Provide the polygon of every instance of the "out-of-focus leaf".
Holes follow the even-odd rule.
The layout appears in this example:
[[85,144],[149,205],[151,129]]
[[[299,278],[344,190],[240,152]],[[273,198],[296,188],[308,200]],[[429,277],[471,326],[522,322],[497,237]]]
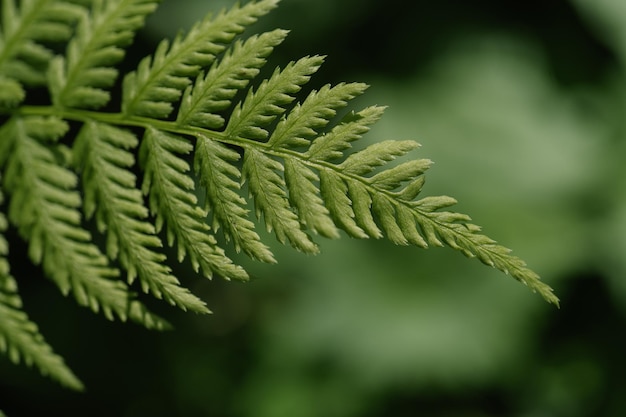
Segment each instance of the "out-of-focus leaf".
[[619,54],[623,64],[626,64],[626,2],[619,0],[596,0],[592,1],[586,0],[572,0],[572,3],[580,9],[585,17],[589,19],[599,35],[603,37],[613,48],[613,50]]

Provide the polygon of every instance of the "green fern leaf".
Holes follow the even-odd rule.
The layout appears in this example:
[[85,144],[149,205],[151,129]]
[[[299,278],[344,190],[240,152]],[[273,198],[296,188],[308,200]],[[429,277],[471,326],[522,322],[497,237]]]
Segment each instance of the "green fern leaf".
[[321,195],[329,211],[329,213],[336,225],[342,229],[352,237],[363,239],[370,237],[355,221],[356,216],[350,196],[348,187],[339,174],[333,170],[327,169],[320,170],[320,183]]
[[259,235],[254,230],[254,224],[247,218],[248,212],[245,199],[239,194],[240,184],[237,180],[241,179],[241,173],[232,163],[238,161],[240,156],[237,152],[209,138],[201,136],[197,138],[195,154],[195,168],[200,174],[201,184],[205,187],[207,195],[206,204],[208,211],[213,214],[213,226],[216,230],[222,226],[226,238],[232,240],[237,251],[243,251],[251,257],[269,263],[276,263],[273,255],[267,246],[261,242]]
[[249,188],[253,196],[258,216],[263,213],[268,231],[274,231],[279,241],[283,244],[288,240],[294,247],[303,252],[314,254],[318,252],[318,248],[307,234],[301,230],[300,224],[297,216],[291,209],[285,190],[286,186],[282,177],[276,173],[283,169],[280,163],[254,148],[246,149],[244,156],[243,173],[249,184]]
[[[420,145],[413,141],[398,141],[388,140],[376,143],[359,152],[354,153],[348,156],[344,162],[340,164],[341,170],[345,173],[360,176],[369,174],[379,167],[397,158],[406,154]],[[421,171],[415,174],[416,175],[423,172],[429,167],[432,162],[427,160],[418,160],[417,163],[423,167]],[[407,174],[407,177],[412,177],[413,175]],[[401,168],[400,173],[405,172]]]
[[[350,235],[361,237],[378,235],[372,224],[373,219],[367,206],[354,204],[350,197],[364,194],[364,189],[371,197],[371,208],[380,222],[380,226],[390,240],[401,245],[412,244],[423,247],[430,245],[441,246],[446,244],[470,257],[476,257],[484,263],[509,274],[543,296],[548,301],[558,305],[558,301],[549,286],[539,280],[538,275],[528,268],[522,260],[509,254],[510,250],[499,245],[491,239],[479,233],[481,229],[471,224],[468,215],[438,210],[457,204],[455,199],[448,197],[427,197],[421,200],[413,201],[421,189],[423,182],[421,176],[432,163],[428,160],[414,160],[378,173],[371,177],[361,176],[405,153],[416,145],[409,142],[381,142],[351,155],[339,167],[338,172],[329,170],[318,160],[322,174],[321,188],[332,215]],[[317,152],[328,158],[339,158],[339,152],[334,150],[329,152]],[[345,150],[348,144],[345,140],[337,140]],[[315,141],[305,155],[311,155]],[[407,188],[395,191],[405,183]],[[321,136],[320,140],[329,140]]]
[[136,30],[142,27],[146,16],[156,9],[158,1],[152,0],[122,0],[112,1],[96,0],[90,13],[82,13],[78,25],[76,34],[68,44],[66,58],[59,56],[55,58],[48,73],[50,90],[53,103],[58,107],[99,108],[107,104],[110,98],[110,93],[102,88],[110,88],[115,82],[118,72],[114,67],[124,56],[124,47],[129,45],[132,41]]
[[229,107],[233,98],[238,91],[246,87],[249,81],[254,78],[265,63],[265,58],[272,53],[274,47],[281,44],[288,32],[280,29],[257,36],[253,36],[244,42],[238,41],[227,52],[221,61],[212,65],[206,76],[199,76],[193,88],[187,88],[183,97],[177,119],[177,123],[182,126],[189,125],[211,129],[220,129],[224,123],[224,118],[218,114]]
[[46,342],[36,326],[21,309],[22,303],[17,291],[17,285],[14,279],[8,273],[8,264],[6,259],[0,257],[0,352],[8,356],[13,363],[23,362],[30,366],[34,364],[43,375],[48,375],[66,387],[77,390],[83,390],[83,384],[67,366],[61,357],[54,353],[51,347]]
[[[488,237],[465,215],[446,210],[457,202],[448,196],[419,198],[431,161],[427,159],[400,161],[419,146],[413,141],[383,141],[356,151],[350,148],[381,118],[384,107],[372,106],[336,119],[338,112],[368,87],[357,82],[326,85],[299,102],[295,101],[325,59],[313,55],[293,62],[250,87],[266,64],[267,57],[285,38],[288,31],[278,30],[235,40],[251,24],[275,7],[278,0],[254,1],[203,19],[186,34],[160,43],[154,53],[142,59],[136,69],[123,76],[119,114],[99,110],[110,102],[118,76],[117,63],[158,0],[3,0],[0,36],[0,110],[4,117],[0,132],[0,168],[3,172],[2,188],[8,195],[8,219],[28,243],[28,254],[66,295],[71,293],[79,304],[101,312],[109,319],[133,320],[149,328],[165,329],[170,325],[147,309],[130,289],[136,279],[143,291],[185,310],[208,313],[205,303],[183,287],[167,265],[160,234],[178,250],[178,260],[188,259],[194,269],[209,277],[217,274],[227,279],[247,279],[247,272],[230,259],[213,234],[220,230],[233,247],[262,262],[275,262],[274,256],[255,229],[250,206],[280,241],[308,254],[318,252],[312,233],[337,239],[340,229],[357,238],[387,238],[396,244],[423,247],[445,245],[509,274],[558,306],[552,290],[520,259]],[[5,214],[0,211],[0,351],[38,367],[66,385],[80,389],[80,383],[53,352],[24,313],[6,261]],[[31,85],[48,84],[52,105],[23,105]],[[95,242],[80,211],[106,238],[102,250]],[[66,54],[55,57],[48,44],[67,40]],[[127,272],[127,282],[121,279],[116,263]],[[139,190],[135,170],[140,170],[143,182]],[[82,194],[76,189],[82,181]]]
[[247,279],[248,275],[241,267],[234,265],[217,243],[205,221],[208,214],[197,205],[197,197],[191,192],[195,188],[193,180],[185,174],[190,170],[189,165],[176,154],[189,154],[193,148],[189,141],[181,137],[170,135],[152,128],[147,128],[140,150],[140,163],[144,171],[143,192],[149,196],[151,212],[156,216],[156,230],[160,230],[165,221],[167,225],[169,246],[173,245],[175,238],[178,243],[180,262],[188,254],[196,272],[201,267],[205,275],[209,277],[216,273],[227,279]]
[[[56,355],[40,333],[35,323],[31,322],[22,308],[22,301],[17,291],[17,283],[9,271],[9,264],[6,258],[8,251],[8,246],[3,234],[7,226],[6,218],[0,212],[0,352],[8,356],[11,361],[15,363],[22,361],[29,365],[33,364],[44,374],[48,374],[63,385],[76,390],[83,390],[83,385],[66,365],[61,357]],[[0,192],[0,204],[3,198]]]
[[54,55],[52,51],[43,44],[68,40],[73,32],[73,24],[84,12],[84,7],[65,1],[39,0],[19,1],[19,9],[13,0],[3,0],[2,5],[2,29],[0,39],[0,75],[18,82],[33,85],[41,85],[45,83],[48,64]]
[[107,254],[113,259],[119,258],[122,265],[127,271],[129,284],[138,276],[144,292],[149,292],[185,310],[207,313],[208,311],[204,303],[180,285],[179,281],[171,274],[171,270],[163,263],[166,256],[152,249],[163,246],[156,233],[154,226],[145,220],[148,215],[140,192],[136,187],[136,176],[127,169],[134,164],[134,156],[123,148],[135,148],[138,142],[133,133],[108,125],[91,121],[85,124],[77,136],[74,146],[74,159],[82,172],[85,191],[85,211],[89,218],[95,213],[100,231],[107,230]]
[[[359,152],[344,155],[351,142],[359,139],[379,117],[382,112],[381,108],[373,107],[348,116],[328,133],[316,137],[306,151],[300,154],[287,148],[281,155],[289,169],[287,181],[303,183],[302,178],[307,178],[310,185],[316,178],[304,165],[315,167],[320,173],[320,193],[330,215],[336,223],[350,235],[358,238],[381,237],[381,230],[392,242],[402,245],[411,244],[422,247],[447,245],[513,276],[552,303],[558,304],[558,300],[546,284],[518,258],[510,255],[510,250],[499,245],[491,239],[479,233],[480,229],[471,224],[469,216],[440,210],[457,203],[450,197],[429,197],[415,201],[423,184],[423,175],[432,162],[423,158],[373,172],[418,146],[414,141],[387,141],[372,145]],[[268,227],[274,227],[277,223],[282,228],[276,232],[280,241],[286,233],[287,227],[293,236],[297,236],[292,212],[286,203],[286,185],[276,173],[282,169],[282,165],[264,154],[272,152],[261,146],[247,145],[244,156],[244,171],[254,173],[251,188],[255,197],[255,204],[270,214]],[[296,212],[306,212],[302,207],[315,207],[317,218],[324,215],[314,189],[309,185],[307,193],[292,189],[291,200]],[[308,141],[296,133],[286,142],[292,147],[304,146]],[[296,247],[306,241],[302,236],[289,238]],[[282,134],[280,126],[291,118],[291,113],[275,127]],[[313,130],[302,129],[301,133],[314,134]],[[250,154],[254,155],[247,167],[246,159]],[[294,106],[294,111],[299,112],[303,106]],[[336,164],[332,161],[345,158],[343,162]]]
[[328,238],[339,238],[340,236],[337,228],[329,215],[330,214],[323,201],[319,195],[319,191],[316,185],[319,181],[319,176],[305,165],[302,161],[294,158],[289,158],[285,160],[285,171],[286,185],[288,189],[290,203],[296,212],[303,227],[310,229]]
[[318,134],[320,129],[326,126],[335,115],[337,110],[346,106],[349,101],[366,91],[367,85],[361,83],[341,84],[333,87],[326,85],[319,91],[311,92],[302,105],[298,104],[290,111],[288,116],[280,121],[268,141],[268,145],[272,148],[295,148],[309,145],[309,141]]
[[25,92],[21,84],[15,80],[10,78],[5,77],[0,74],[0,109],[14,107],[24,100],[25,96]]
[[310,147],[303,155],[306,159],[329,160],[334,160],[344,157],[343,151],[351,147],[351,142],[360,139],[363,135],[369,131],[370,127],[379,120],[384,111],[384,107],[373,106],[356,113],[352,112],[345,116],[339,124],[334,127],[328,134],[323,134],[314,139]]
[[80,227],[80,214],[77,210],[81,203],[80,196],[73,190],[77,182],[76,174],[57,164],[58,157],[43,142],[54,141],[65,133],[67,126],[59,119],[30,118],[15,118],[1,129],[2,137],[13,142],[13,156],[7,166],[5,184],[10,194],[9,217],[17,227],[23,238],[29,242],[29,254],[34,263],[43,263],[44,272],[50,276],[64,294],[72,293],[79,304],[90,308],[95,312],[102,310],[105,316],[112,321],[114,314],[124,321],[128,318],[150,327],[164,329],[170,327],[166,322],[149,312],[143,305],[133,298],[127,287],[115,278],[120,274],[118,270],[110,267],[107,259],[91,241],[90,233]]
[[291,103],[294,99],[293,95],[299,91],[303,85],[309,81],[311,75],[317,71],[323,61],[323,57],[319,56],[301,58],[298,62],[290,62],[283,71],[277,69],[269,80],[264,80],[255,93],[251,89],[244,101],[235,107],[224,133],[231,138],[244,138],[256,140],[261,140],[267,138],[268,132],[264,127],[270,124],[274,119],[285,111],[285,106]]
[[153,57],[144,58],[136,71],[129,74],[124,78],[122,109],[123,114],[162,118],[168,117],[173,110],[172,103],[179,100],[183,91],[200,72],[202,68],[210,66],[216,57],[235,36],[240,33],[249,25],[276,6],[278,0],[264,0],[257,2],[252,2],[242,7],[236,6],[229,11],[221,13],[212,20],[209,16],[200,23],[194,26],[186,36],[178,36],[171,45],[166,40],[160,43]]

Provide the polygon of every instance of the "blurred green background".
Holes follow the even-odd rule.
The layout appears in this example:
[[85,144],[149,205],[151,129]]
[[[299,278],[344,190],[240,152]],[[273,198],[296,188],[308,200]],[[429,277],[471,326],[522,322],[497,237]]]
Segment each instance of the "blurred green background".
[[[424,195],[448,194],[460,200],[456,210],[470,214],[487,234],[515,251],[555,289],[563,304],[558,311],[515,281],[449,249],[423,249],[396,247],[384,241],[319,240],[323,254],[311,258],[273,243],[279,264],[268,266],[237,257],[256,278],[248,284],[200,280],[184,266],[177,268],[185,283],[208,302],[215,314],[204,318],[155,305],[177,328],[163,335],[91,315],[64,298],[26,262],[17,275],[27,309],[48,340],[88,386],[86,394],[67,392],[31,370],[0,360],[0,406],[8,416],[68,416],[373,417],[390,416],[531,417],[626,416],[626,188],[626,117],[626,3],[622,0],[528,0],[523,2],[438,0],[283,0],[278,9],[251,28],[248,34],[280,27],[292,30],[288,39],[273,55],[269,64],[281,65],[307,54],[328,54],[327,62],[310,84],[312,88],[343,81],[364,81],[372,88],[352,105],[356,109],[372,104],[389,105],[386,115],[365,140],[414,139],[423,144],[417,156],[434,159]],[[129,64],[148,54],[159,39],[188,27],[208,11],[232,6],[232,0],[164,0],[129,55]],[[13,238],[12,262],[26,261],[25,247]]]

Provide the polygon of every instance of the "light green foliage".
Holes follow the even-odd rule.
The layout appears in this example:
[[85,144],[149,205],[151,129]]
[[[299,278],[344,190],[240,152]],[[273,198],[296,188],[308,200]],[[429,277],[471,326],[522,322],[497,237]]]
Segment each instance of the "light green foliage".
[[124,56],[124,47],[129,45],[132,41],[136,30],[143,26],[145,16],[156,9],[157,2],[150,0],[126,0],[108,1],[102,0],[93,2],[91,13],[82,13],[76,28],[76,33],[69,43],[65,57],[59,56],[54,59],[48,72],[50,90],[53,103],[57,106],[68,107],[99,108],[108,103],[111,94],[104,88],[109,88],[115,83],[118,73],[114,67]]
[[[7,242],[2,234],[7,226],[6,218],[0,212],[0,345],[0,350],[6,354],[12,362],[17,363],[22,361],[28,364],[36,364],[44,373],[48,373],[62,384],[74,389],[82,389],[82,384],[74,374],[65,365],[62,358],[55,354],[52,349],[45,341],[39,332],[36,324],[29,320],[27,315],[22,309],[22,301],[17,291],[17,281],[10,275],[9,264],[6,258],[8,251]],[[0,193],[0,203],[3,197]]]
[[[0,48],[0,106],[4,123],[0,130],[0,163],[7,200],[8,220],[28,244],[30,258],[66,294],[72,294],[79,304],[101,312],[109,319],[133,320],[149,328],[166,329],[169,324],[148,311],[132,291],[133,287],[185,310],[208,314],[206,304],[178,282],[162,250],[162,234],[170,246],[177,245],[179,262],[188,257],[194,269],[207,277],[246,280],[249,274],[227,256],[214,233],[220,232],[239,251],[264,262],[275,262],[274,255],[256,232],[248,198],[253,200],[255,213],[278,239],[302,252],[314,254],[319,250],[308,231],[337,239],[340,230],[356,238],[387,238],[398,245],[448,246],[511,275],[551,302],[559,304],[549,287],[518,258],[479,231],[468,216],[444,210],[457,202],[449,197],[419,197],[430,161],[425,158],[394,163],[419,146],[414,141],[385,141],[352,151],[351,147],[379,120],[385,108],[374,106],[338,117],[337,113],[367,88],[363,83],[343,83],[314,90],[298,103],[299,93],[323,63],[323,56],[310,56],[290,63],[250,88],[273,49],[281,43],[288,33],[281,29],[237,40],[246,27],[275,7],[278,0],[254,1],[203,19],[187,33],[159,44],[155,53],[144,58],[121,82],[121,103],[110,103],[124,49],[158,2],[143,0],[97,0],[86,2],[4,0]],[[15,361],[21,358],[70,387],[81,388],[80,383],[51,350],[23,312],[5,257],[8,249],[3,237],[0,241],[0,349]],[[23,105],[32,84],[48,84],[52,105]],[[53,57],[49,43],[68,40],[65,54]],[[104,105],[119,105],[119,111],[99,111]],[[97,231],[89,231],[87,221],[94,219]],[[105,237],[102,249],[94,232]],[[4,230],[5,216],[0,212],[0,225]],[[142,184],[138,184],[137,167],[141,172]]]
[[14,88],[23,83],[27,85],[40,85],[45,83],[47,65],[55,55],[48,47],[51,43],[64,42],[72,36],[74,24],[86,10],[84,8],[67,1],[39,0],[20,1],[17,5],[15,0],[7,0],[2,2],[2,24],[0,40],[0,74],[4,79],[13,80],[21,84],[13,83]]

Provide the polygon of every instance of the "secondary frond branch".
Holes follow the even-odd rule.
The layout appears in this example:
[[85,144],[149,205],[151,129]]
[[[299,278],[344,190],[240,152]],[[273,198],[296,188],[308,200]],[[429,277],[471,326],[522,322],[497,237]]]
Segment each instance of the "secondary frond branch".
[[276,263],[272,253],[268,247],[262,243],[261,239],[254,229],[254,223],[248,219],[247,201],[239,194],[241,174],[240,170],[232,164],[241,159],[238,153],[219,142],[199,135],[196,142],[195,159],[194,167],[200,176],[200,182],[204,186],[206,193],[205,203],[208,211],[213,217],[212,227],[216,230],[222,226],[226,238],[233,241],[236,251],[243,251],[251,257],[269,263]]
[[236,6],[227,12],[222,12],[213,18],[209,16],[194,26],[186,36],[177,36],[171,44],[165,40],[159,44],[153,57],[149,56],[141,61],[137,70],[130,73],[124,79],[123,88],[122,113],[129,115],[137,115],[163,119],[168,117],[174,109],[172,104],[180,99],[182,92],[200,72],[204,68],[209,67],[230,42],[248,26],[275,7],[279,0],[263,0],[256,2],[250,2],[243,6]]
[[45,83],[46,79],[45,75],[48,64],[54,55],[52,51],[43,45],[68,40],[73,32],[73,26],[75,22],[86,10],[81,6],[67,1],[47,0],[20,1],[18,8],[13,0],[3,0],[2,5],[2,24],[0,38],[0,75],[28,85],[41,85]]
[[260,86],[255,91],[251,89],[244,100],[236,106],[232,113],[224,133],[231,138],[237,138],[241,137],[254,140],[265,140],[268,136],[267,126],[286,110],[285,107],[294,101],[294,96],[319,68],[324,59],[321,55],[303,58],[295,62],[290,62],[283,70],[277,69],[269,79],[263,80]]
[[[80,196],[74,189],[77,182],[75,174],[58,164],[58,157],[40,141],[53,141],[64,134],[67,127],[60,119],[29,118],[25,119],[14,118],[3,132],[14,141],[13,157],[7,165],[5,185],[11,196],[9,208],[9,218],[29,245],[29,255],[35,264],[42,263],[44,271],[57,285],[65,296],[71,292],[80,305],[89,307],[95,312],[102,310],[106,318],[113,319],[115,315],[126,321],[131,304],[135,301],[124,284],[116,279],[119,274],[118,270],[109,266],[108,260],[91,241],[91,234],[81,227],[78,208],[81,204]],[[139,306],[133,306],[132,320],[150,324],[154,327],[166,327],[166,323]]]
[[[36,324],[29,319],[27,315],[22,309],[22,301],[19,295],[16,281],[10,274],[9,264],[6,258],[8,251],[8,246],[3,234],[7,226],[6,217],[0,212],[0,353],[6,354],[12,362],[17,363],[23,361],[29,366],[34,364],[44,375],[49,375],[54,379],[66,386],[78,390],[83,390],[83,385],[80,381],[65,364],[62,358],[54,353],[39,331]],[[4,197],[0,192],[0,205]]]
[[139,158],[144,172],[143,193],[149,196],[150,210],[156,217],[156,228],[158,232],[165,222],[167,229],[168,242],[171,247],[176,239],[180,261],[188,254],[195,271],[201,268],[206,277],[210,277],[216,273],[227,279],[247,280],[249,275],[240,266],[234,265],[217,243],[205,221],[208,214],[197,205],[198,201],[193,191],[195,187],[193,179],[186,173],[191,170],[186,161],[177,155],[189,154],[194,149],[187,139],[162,132],[153,128],[148,128],[142,141]]
[[66,387],[76,390],[83,390],[84,386],[74,373],[69,369],[62,358],[54,352],[41,334],[36,324],[29,319],[27,315],[22,309],[22,301],[17,292],[17,284],[14,278],[9,275],[8,263],[4,257],[0,255],[0,353],[6,354],[13,363],[23,362],[29,366],[35,365],[43,375],[48,375]]
[[99,0],[94,2],[90,13],[82,13],[77,28],[77,32],[68,45],[65,57],[59,56],[53,61],[48,76],[52,100],[55,106],[87,108],[99,108],[108,103],[111,94],[104,89],[111,87],[115,82],[118,72],[114,67],[125,55],[124,48],[132,42],[136,31],[143,26],[145,17],[156,9],[158,1],[152,0]]
[[362,83],[342,83],[333,87],[325,85],[318,91],[312,91],[302,104],[297,104],[284,119],[280,120],[268,141],[269,147],[290,149],[309,145],[311,139],[318,134],[320,129],[324,128],[336,114],[337,110],[346,106],[349,101],[362,94],[367,89],[367,85]]
[[82,174],[85,196],[84,210],[88,218],[95,214],[98,227],[101,232],[107,231],[107,254],[113,259],[119,259],[128,274],[128,280],[131,284],[137,276],[140,280],[143,290],[182,309],[203,313],[208,313],[205,303],[192,294],[189,290],[181,286],[178,280],[171,273],[171,269],[164,263],[165,255],[154,250],[162,246],[161,241],[156,234],[153,224],[145,220],[149,211],[144,207],[141,192],[136,187],[136,176],[127,169],[134,165],[134,156],[126,149],[137,147],[137,138],[130,132],[105,124],[92,121],[85,124],[77,136],[74,146],[74,160]]
[[281,164],[257,149],[249,148],[244,152],[243,175],[248,181],[249,190],[254,197],[254,201],[258,218],[263,213],[268,231],[274,231],[279,241],[284,244],[288,240],[293,247],[305,253],[315,254],[320,251],[311,239],[302,229],[297,215],[292,209],[286,194],[284,179],[276,173],[283,169]]
[[[273,134],[285,139],[259,143],[250,142],[242,143],[244,150],[244,175],[249,181],[257,209],[265,215],[269,230],[274,228],[280,241],[288,237],[293,246],[306,251],[302,246],[310,242],[306,234],[299,235],[297,219],[303,224],[328,236],[337,236],[325,219],[330,215],[336,225],[353,237],[362,238],[387,236],[392,242],[402,245],[412,244],[421,247],[446,245],[512,276],[543,296],[547,301],[558,305],[558,300],[550,288],[520,259],[511,255],[509,250],[481,233],[467,215],[440,210],[457,203],[454,199],[445,196],[416,199],[424,183],[424,174],[433,162],[426,159],[417,159],[388,168],[388,163],[416,148],[418,144],[412,141],[385,141],[374,144],[358,152],[344,154],[352,142],[358,140],[381,115],[383,108],[371,107],[357,113],[349,114],[327,134],[322,134],[312,141],[308,149],[302,153],[294,152],[292,148],[305,146],[309,141],[303,138],[302,132],[312,136],[315,131],[292,124],[292,134],[286,135],[278,126]],[[283,165],[274,158],[284,159],[285,179],[277,173],[283,171]],[[291,113],[278,124],[289,125]],[[301,105],[291,110],[299,112],[307,106]],[[278,143],[286,143],[285,149],[277,149]],[[312,169],[319,171],[319,179]],[[316,185],[319,181],[319,193]]]
[[210,129],[220,129],[224,123],[224,118],[217,113],[228,108],[237,92],[244,89],[250,81],[255,77],[266,62],[265,58],[270,55],[274,47],[281,43],[287,35],[287,31],[281,30],[275,30],[257,36],[253,36],[244,42],[238,41],[227,51],[219,62],[215,62],[204,76],[200,75],[192,88],[188,86],[182,99],[177,118],[177,125],[182,126],[190,125]]

